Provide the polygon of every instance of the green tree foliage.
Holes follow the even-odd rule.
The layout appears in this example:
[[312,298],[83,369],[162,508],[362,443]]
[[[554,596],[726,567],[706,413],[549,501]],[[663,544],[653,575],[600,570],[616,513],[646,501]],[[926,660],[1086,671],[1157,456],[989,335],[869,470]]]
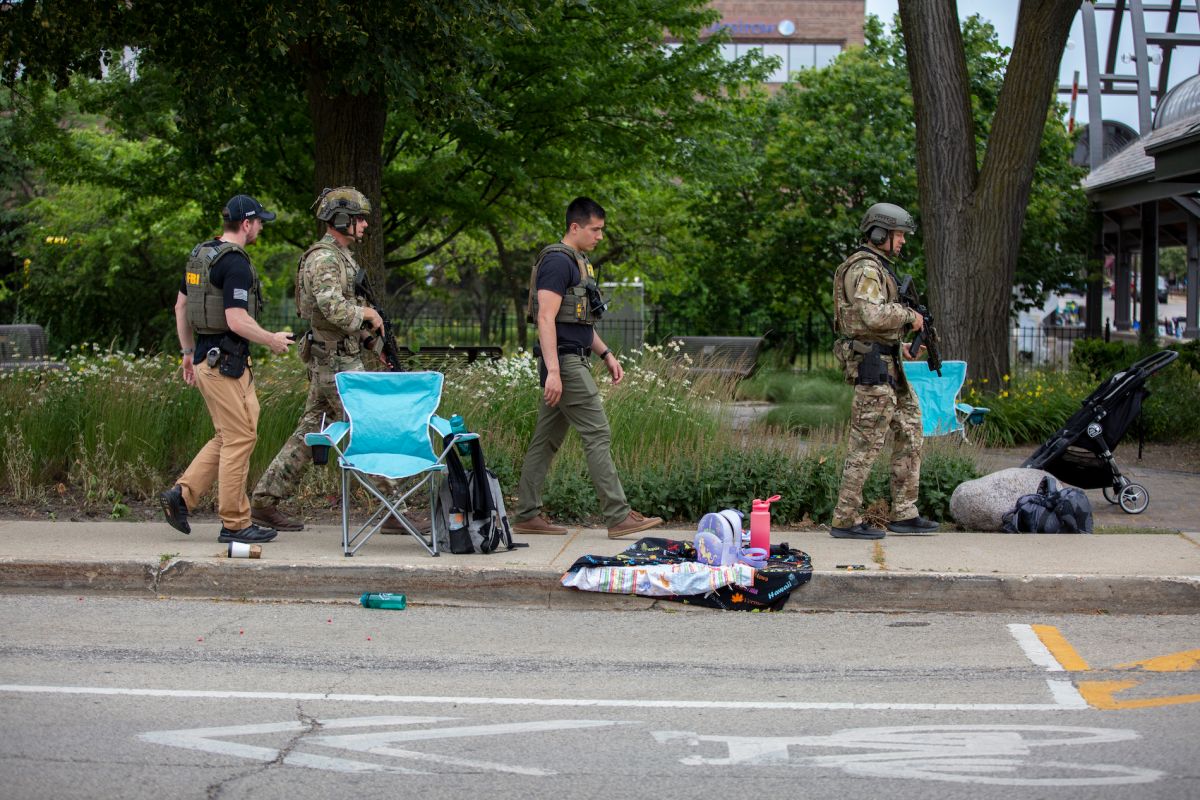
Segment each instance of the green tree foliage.
[[[391,106],[422,122],[480,115],[480,107],[464,76],[465,65],[495,64],[481,43],[492,30],[523,26],[518,4],[504,0],[380,0],[368,3],[333,0],[270,4],[242,12],[216,0],[112,2],[105,0],[41,0],[13,6],[0,29],[0,77],[9,84],[49,77],[64,87],[73,75],[98,78],[103,66],[131,60],[140,76],[160,78],[155,84],[172,108],[185,179],[205,169],[225,171],[224,190],[206,201],[224,200],[236,175],[261,194],[279,198],[302,196],[304,208],[321,186],[353,183],[377,203],[380,199],[385,121]],[[363,259],[377,271],[383,260],[380,239],[371,239],[364,248]],[[291,143],[304,140],[312,159],[290,168]],[[307,121],[307,136],[293,138],[303,119]],[[124,109],[136,120],[137,101],[130,101]],[[277,169],[290,192],[278,191]]]
[[[523,310],[529,266],[539,248],[563,235],[562,211],[573,196],[587,193],[614,211],[610,242],[597,256],[597,263],[621,264],[643,253],[661,254],[665,214],[642,215],[642,209],[662,210],[661,197],[678,194],[678,182],[694,179],[696,143],[734,125],[740,84],[763,79],[764,67],[751,58],[728,64],[721,57],[717,41],[699,42],[698,32],[715,17],[704,3],[682,0],[667,3],[638,0],[617,0],[594,6],[570,2],[530,3],[525,10],[528,27],[497,33],[489,43],[494,60],[505,65],[505,71],[479,70],[473,85],[480,102],[491,111],[486,117],[456,120],[443,127],[402,127],[406,120],[394,116],[388,126],[398,144],[385,178],[386,193],[393,199],[388,216],[388,265],[395,268],[426,261],[461,231],[477,230],[492,241],[494,262],[475,266],[517,309]],[[674,176],[676,183],[660,191],[663,176]],[[666,30],[679,42],[665,48]]]
[[[60,352],[73,343],[98,342],[153,349],[175,341],[172,311],[186,255],[197,241],[220,233],[219,202],[205,207],[183,195],[155,191],[144,182],[178,154],[166,141],[152,136],[131,137],[112,128],[109,118],[87,113],[104,87],[77,77],[69,89],[56,93],[43,84],[31,84],[5,95],[14,113],[5,116],[0,134],[11,147],[19,170],[7,187],[13,200],[7,214],[14,258],[0,276],[0,299],[7,319],[44,325],[53,350]],[[284,218],[271,225],[252,251],[267,289],[289,282],[297,248],[278,233],[309,228]]]
[[92,184],[76,184],[58,188],[26,206],[25,247],[30,264],[19,286],[16,318],[44,325],[53,348],[60,351],[69,344],[93,341],[157,350],[174,330],[172,309],[182,270],[166,275],[157,274],[158,264],[170,263],[181,249],[185,251],[193,244],[178,233],[194,226],[201,211],[193,205],[175,209],[153,201],[129,203],[125,198],[111,196]]
[[[921,220],[917,188],[915,118],[903,43],[871,16],[865,26],[866,46],[843,53],[829,68],[800,72],[775,95],[746,104],[739,126],[708,142],[704,155],[712,179],[692,187],[696,237],[703,243],[685,291],[672,303],[696,320],[715,320],[718,328],[734,316],[764,328],[813,312],[829,318],[832,272],[858,240],[858,224],[868,205],[885,200],[905,206]],[[1053,115],[1047,118],[1020,251],[1016,282],[1031,297],[1078,274],[1086,233],[1085,197],[1077,185],[1082,173],[1069,165],[1070,140]],[[986,148],[1004,77],[1007,51],[999,46],[993,27],[976,16],[963,22],[962,34],[967,61],[977,148]],[[923,229],[907,243],[899,269],[924,277]]]
[[[48,129],[38,148],[54,161],[59,182],[85,181],[120,195],[216,209],[232,194],[242,190],[295,214],[272,227],[273,236],[300,247],[314,232],[303,220],[317,188],[351,181],[382,202],[361,261],[391,273],[375,283],[400,296],[390,306],[395,313],[421,302],[413,293],[433,271],[454,273],[453,264],[469,266],[517,303],[532,251],[559,234],[561,209],[575,193],[603,195],[607,187],[688,174],[690,148],[727,124],[741,82],[763,77],[750,59],[731,65],[721,59],[716,41],[699,42],[699,31],[715,17],[702,0],[621,0],[595,5],[577,0],[353,3],[330,0],[268,6],[244,16],[208,2],[68,3],[49,0],[20,7],[0,35],[3,80],[31,96],[42,90],[38,79],[57,80],[84,114],[99,114],[105,131],[137,143],[147,155],[135,169],[105,171],[102,161],[83,159],[66,131]],[[437,264],[440,251],[465,231],[492,242],[494,256],[480,259],[474,246],[458,247]],[[49,41],[69,31],[72,45]],[[679,45],[664,47],[667,31]]]

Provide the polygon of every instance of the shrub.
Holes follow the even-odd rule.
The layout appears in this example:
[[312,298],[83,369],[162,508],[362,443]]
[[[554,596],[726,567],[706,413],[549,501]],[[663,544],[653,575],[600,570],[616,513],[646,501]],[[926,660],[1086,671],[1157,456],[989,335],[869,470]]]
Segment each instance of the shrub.
[[1004,376],[999,390],[993,391],[984,383],[975,383],[969,380],[964,388],[963,399],[971,405],[988,407],[990,411],[980,429],[980,434],[988,444],[1006,446],[1041,442],[1060,428],[1094,387],[1092,381],[1080,371],[1063,373],[1052,370],[1043,370],[1014,377]]
[[1092,378],[1098,381],[1126,367],[1138,358],[1142,348],[1119,341],[1104,341],[1100,339],[1082,339],[1073,343],[1071,351],[1071,362],[1073,366],[1083,370]]
[[[1060,428],[1102,381],[1141,358],[1159,350],[1129,343],[1080,340],[1072,348],[1073,369],[1065,373],[1049,370],[1038,371],[1010,379],[1006,376],[998,392],[984,385],[968,382],[964,392],[965,402],[992,409],[979,432],[989,444],[1005,446],[1040,444]],[[1200,441],[1200,418],[1193,411],[1200,403],[1200,375],[1191,368],[1192,358],[1200,360],[1200,345],[1190,342],[1173,348],[1182,351],[1179,359],[1150,378],[1147,384],[1150,394],[1131,430],[1135,436],[1140,429],[1148,441]]]
[[1186,441],[1200,441],[1200,416],[1195,412],[1200,405],[1200,375],[1180,363],[1180,359],[1152,377],[1147,385],[1151,393],[1142,406],[1141,423],[1146,440],[1167,442]]
[[[8,445],[0,480],[10,496],[25,502],[44,496],[60,482],[80,492],[90,511],[120,515],[128,512],[125,497],[150,498],[173,480],[213,433],[200,393],[182,384],[174,357],[105,351],[91,346],[72,350],[65,371],[0,372],[0,435]],[[734,395],[734,382],[720,377],[690,381],[684,367],[659,348],[647,347],[626,364],[625,380],[615,387],[599,363],[595,367],[613,432],[613,453],[630,503],[637,509],[677,520],[696,520],[705,513],[731,506],[748,512],[752,498],[782,494],[772,513],[780,524],[810,520],[829,522],[836,499],[844,456],[841,434],[818,435],[807,444],[787,431],[756,432],[751,438],[724,423],[724,410]],[[471,430],[482,433],[489,464],[508,492],[512,511],[524,452],[535,425],[541,391],[532,358],[520,355],[495,362],[484,361],[447,370],[441,415],[462,414]],[[293,357],[267,358],[255,361],[255,378],[261,409],[258,444],[251,462],[251,485],[295,427],[307,390],[305,368]],[[571,433],[561,448],[545,487],[544,507],[551,516],[568,521],[596,520],[597,503],[578,436]],[[931,445],[921,479],[922,512],[944,516],[945,499],[958,481],[975,475],[970,453]],[[328,509],[336,504],[338,484],[335,468],[307,470],[293,501],[302,508]],[[849,388],[826,380],[808,378],[794,381],[797,397],[836,399]],[[889,492],[886,451],[865,490],[868,502],[887,497]]]

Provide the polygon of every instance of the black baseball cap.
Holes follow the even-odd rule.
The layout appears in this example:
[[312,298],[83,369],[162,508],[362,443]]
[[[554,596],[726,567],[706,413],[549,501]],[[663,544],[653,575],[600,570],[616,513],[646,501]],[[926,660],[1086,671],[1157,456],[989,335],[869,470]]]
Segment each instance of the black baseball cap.
[[264,222],[269,222],[276,219],[276,214],[268,211],[253,197],[246,195],[237,195],[230,199],[222,211],[223,219],[230,222],[238,222],[248,219],[260,219]]

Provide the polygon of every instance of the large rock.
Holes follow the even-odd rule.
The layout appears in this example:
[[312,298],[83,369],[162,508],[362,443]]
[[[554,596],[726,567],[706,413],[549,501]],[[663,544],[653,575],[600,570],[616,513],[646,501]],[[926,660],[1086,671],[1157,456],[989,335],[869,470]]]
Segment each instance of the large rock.
[[955,521],[967,531],[1001,531],[1003,515],[1014,508],[1018,497],[1036,492],[1041,482],[1049,473],[1038,469],[1018,468],[1007,468],[980,478],[962,483],[954,490],[950,502],[950,511]]

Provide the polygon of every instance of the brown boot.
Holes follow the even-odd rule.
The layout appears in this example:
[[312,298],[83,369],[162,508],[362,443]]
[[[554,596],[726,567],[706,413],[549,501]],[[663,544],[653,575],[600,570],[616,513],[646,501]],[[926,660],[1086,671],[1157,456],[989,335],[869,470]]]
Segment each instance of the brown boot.
[[251,521],[261,526],[272,528],[278,531],[300,531],[304,529],[304,524],[299,520],[288,516],[275,505],[261,507],[251,507]]
[[514,533],[525,534],[559,535],[563,535],[567,532],[567,528],[552,524],[542,513],[529,519],[513,523],[511,527]]
[[646,517],[638,512],[631,510],[625,520],[608,529],[608,538],[619,538],[631,534],[647,530],[663,524],[664,519],[656,517]]
[[381,534],[398,535],[405,535],[409,533],[408,529],[403,526],[395,516],[389,513],[387,517],[382,524],[380,530]]

